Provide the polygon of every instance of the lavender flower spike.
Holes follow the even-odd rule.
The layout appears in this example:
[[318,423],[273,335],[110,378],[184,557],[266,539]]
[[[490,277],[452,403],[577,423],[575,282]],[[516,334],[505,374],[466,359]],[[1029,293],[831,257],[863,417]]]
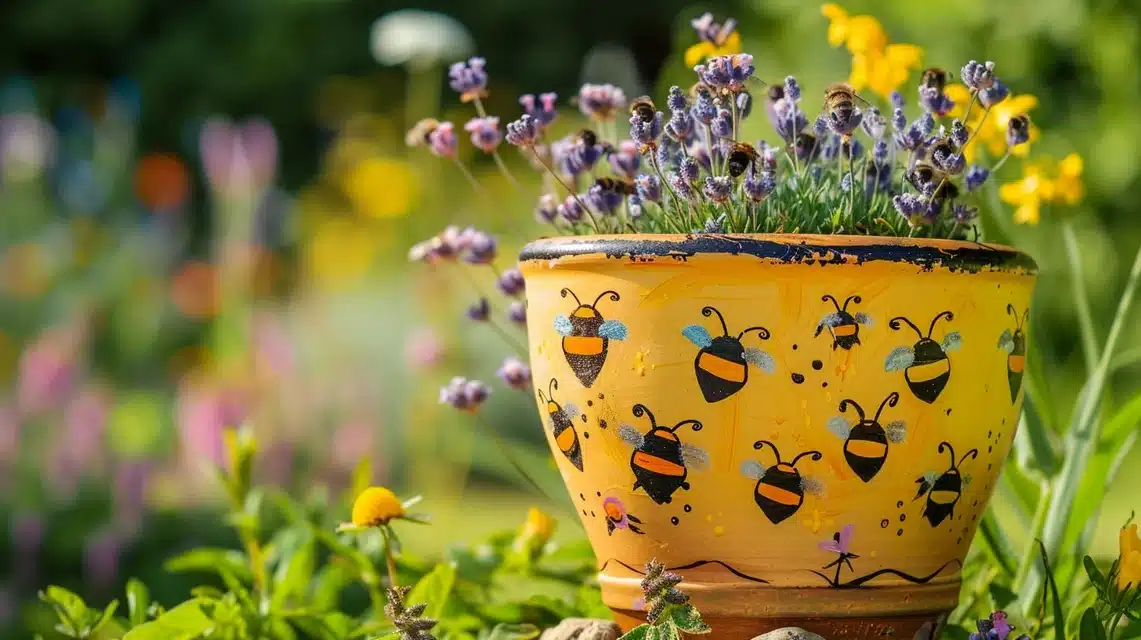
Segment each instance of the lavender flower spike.
[[638,143],[642,152],[656,148],[658,138],[660,138],[662,133],[662,123],[663,113],[658,111],[650,122],[644,122],[638,115],[632,115],[629,120],[630,124],[630,135],[634,142]]
[[520,295],[524,290],[525,286],[525,282],[520,270],[516,267],[512,267],[502,272],[497,282],[498,288],[506,295],[514,297]]
[[468,319],[478,322],[483,322],[488,320],[490,313],[490,303],[486,297],[481,297],[477,302],[469,306],[465,313]]
[[531,382],[532,376],[531,371],[528,365],[519,359],[513,356],[508,356],[497,371],[497,376],[508,386],[517,390],[527,390]]
[[537,126],[542,129],[547,127],[554,121],[557,116],[556,102],[558,94],[551,92],[539,94],[537,101],[533,94],[525,94],[520,97],[519,102],[524,107],[524,112],[534,118]]
[[499,118],[494,116],[478,118],[473,118],[464,125],[464,129],[471,134],[472,145],[487,153],[493,153],[497,148],[502,140],[502,135],[498,128]]
[[474,57],[465,62],[458,62],[451,65],[448,72],[450,85],[452,89],[459,93],[463,102],[468,102],[483,98],[487,96],[486,86],[488,81],[488,75],[485,69],[486,60],[479,57]]
[[536,219],[542,222],[553,224],[558,214],[558,202],[556,198],[553,194],[548,193],[541,196],[537,207],[535,211]]
[[660,202],[662,195],[661,186],[661,182],[658,176],[653,174],[639,174],[634,180],[637,193],[643,200],[651,202]]
[[474,412],[487,398],[492,391],[482,382],[461,377],[455,377],[445,386],[441,388],[439,396],[439,404],[447,404],[459,410],[470,411]]
[[991,88],[996,79],[994,75],[994,63],[989,61],[984,64],[971,59],[961,70],[961,78],[964,84],[970,89],[974,91],[979,91]]
[[470,264],[489,264],[494,260],[497,254],[497,244],[493,236],[484,232],[468,228],[465,232],[466,238],[466,249],[462,256],[463,260]]
[[557,206],[558,215],[567,222],[573,224],[581,221],[585,214],[585,210],[580,200],[573,195],[566,197],[563,203]]
[[748,54],[736,54],[711,58],[705,64],[697,65],[694,69],[701,81],[713,88],[726,90],[735,93],[744,89],[746,83],[752,76],[755,70],[752,56]]
[[863,114],[859,108],[853,107],[850,110],[845,108],[832,110],[827,115],[827,123],[833,132],[841,136],[850,136],[860,125],[863,118]]
[[641,158],[638,145],[634,142],[629,140],[624,140],[619,144],[616,152],[611,154],[609,158],[610,165],[614,172],[621,175],[627,179],[633,179],[639,170]]
[[988,108],[998,104],[1007,98],[1009,94],[1009,89],[999,79],[995,78],[992,85],[985,89],[980,90],[978,94],[979,100],[983,106]]
[[728,201],[732,193],[733,183],[731,179],[727,176],[707,176],[704,181],[703,194],[711,200],[718,203],[724,203]]
[[688,111],[688,100],[685,94],[679,86],[675,85],[670,88],[667,100],[667,105],[671,112]]
[[775,174],[771,172],[761,172],[749,171],[742,185],[744,191],[748,198],[754,202],[761,202],[766,198],[775,190],[776,184]]
[[973,165],[967,171],[965,177],[966,190],[970,192],[976,190],[984,184],[990,175],[990,170],[984,167],[977,165]]
[[588,205],[597,211],[605,215],[613,214],[622,204],[624,197],[622,192],[606,188],[601,184],[597,182],[589,188],[585,198]]
[[433,154],[441,157],[450,158],[455,158],[458,146],[458,138],[455,132],[453,123],[449,122],[441,122],[428,136],[429,148]]
[[541,133],[541,130],[535,118],[528,114],[524,114],[519,119],[508,124],[506,139],[508,143],[521,148],[532,148],[537,143]]
[[587,84],[583,85],[580,89],[577,100],[580,111],[585,115],[596,121],[606,121],[614,119],[617,113],[623,109],[628,102],[622,89],[610,84]]
[[522,301],[513,301],[509,306],[507,314],[509,320],[516,324],[522,325],[526,326],[526,307]]

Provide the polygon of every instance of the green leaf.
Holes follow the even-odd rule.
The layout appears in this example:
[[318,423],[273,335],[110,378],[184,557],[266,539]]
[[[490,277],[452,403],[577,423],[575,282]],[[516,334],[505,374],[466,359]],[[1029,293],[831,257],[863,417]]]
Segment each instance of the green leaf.
[[439,619],[451,595],[455,583],[456,571],[455,566],[448,564],[438,564],[433,570],[416,583],[405,599],[406,605],[427,604],[424,617]]
[[530,624],[508,624],[500,623],[494,628],[487,640],[531,640],[540,636],[540,629]]
[[534,594],[522,603],[524,606],[538,608],[551,613],[555,618],[560,619],[570,618],[575,616],[576,612],[575,608],[565,600],[542,594]]
[[129,623],[132,627],[137,626],[147,621],[147,612],[150,602],[150,595],[149,590],[144,583],[134,577],[128,580],[126,587],[126,599]]
[[1051,477],[1057,470],[1056,455],[1050,441],[1049,431],[1041,417],[1036,403],[1036,399],[1031,387],[1027,387],[1027,391],[1024,395],[1022,416],[1016,433],[1014,442],[1016,457],[1020,467],[1024,469],[1035,469]]
[[669,619],[679,630],[689,634],[703,634],[710,633],[711,629],[703,620],[698,610],[691,604],[672,606],[669,615]]
[[334,612],[322,615],[312,614],[288,617],[289,623],[308,636],[320,640],[340,640],[349,636],[355,624],[353,620],[345,614],[338,612]]
[[988,586],[988,590],[998,610],[1004,610],[1010,603],[1017,601],[1017,595],[1006,586],[992,581]]
[[332,562],[323,566],[318,572],[313,581],[309,604],[317,610],[331,610],[338,608],[341,592],[355,581],[355,574],[350,566],[343,562]]
[[652,631],[648,638],[659,640],[680,640],[681,635],[679,631],[672,621],[668,620],[664,622],[651,627]]
[[621,636],[620,640],[646,640],[650,637],[649,633],[653,628],[646,624],[643,624],[635,627],[625,634]]
[[118,607],[118,600],[112,600],[90,626],[88,632],[88,636],[95,636],[99,630],[112,621],[114,614]]
[[600,589],[595,584],[583,584],[579,589],[576,595],[576,606],[578,610],[578,615],[586,618],[605,619],[609,619],[612,614],[610,610],[602,600]]
[[203,547],[190,550],[167,560],[163,565],[166,570],[173,573],[198,572],[216,574],[225,579],[232,578],[244,584],[251,584],[253,579],[246,555],[242,552],[230,549]]
[[202,610],[198,601],[193,600],[182,604],[164,613],[153,621],[145,623],[132,629],[124,636],[123,640],[192,640],[213,629],[214,623]]
[[1088,554],[1083,557],[1083,565],[1091,583],[1097,588],[1099,592],[1105,588],[1105,577],[1098,568],[1093,560]]
[[49,586],[40,595],[40,599],[53,606],[62,622],[72,631],[79,632],[86,622],[88,608],[82,598],[73,592],[64,588],[56,586]]
[[316,560],[315,555],[316,543],[311,535],[306,534],[304,542],[290,555],[282,559],[278,565],[274,575],[271,607],[275,609],[282,607],[292,597],[300,597],[304,595],[312,577]]
[[1053,572],[1051,569],[1049,560],[1045,545],[1042,541],[1037,541],[1041,552],[1042,566],[1048,589],[1052,599],[1055,624],[1054,623],[1055,640],[1066,640],[1065,635],[1064,623],[1065,617],[1061,602],[1057,585],[1055,581]]
[[1081,619],[1078,636],[1079,640],[1106,640],[1106,632],[1101,622],[1098,617],[1094,607],[1089,607],[1084,612]]

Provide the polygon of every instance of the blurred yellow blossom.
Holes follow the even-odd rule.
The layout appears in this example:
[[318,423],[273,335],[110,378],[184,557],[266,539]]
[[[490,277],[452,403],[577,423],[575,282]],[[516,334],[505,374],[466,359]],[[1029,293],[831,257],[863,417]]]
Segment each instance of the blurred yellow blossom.
[[910,72],[921,68],[923,48],[909,44],[890,44],[882,26],[874,17],[867,15],[852,16],[836,4],[829,3],[822,6],[821,13],[829,19],[828,40],[832,46],[844,45],[852,55],[852,68],[848,83],[857,91],[868,88],[885,98],[907,82]]
[[1072,206],[1080,202],[1084,194],[1084,184],[1082,180],[1084,165],[1081,156],[1075,153],[1070,153],[1059,163],[1058,176],[1054,183],[1054,196],[1056,200]]
[[9,246],[4,252],[0,252],[0,293],[18,298],[31,299],[46,291],[52,279],[52,267],[49,255],[45,247],[37,243],[23,243]]
[[327,218],[319,221],[306,250],[306,262],[310,276],[320,284],[329,285],[341,284],[358,278],[366,273],[378,251],[380,242],[377,233],[365,223],[345,218]]
[[689,47],[686,51],[684,59],[687,67],[692,67],[697,65],[707,58],[737,54],[741,52],[741,40],[739,34],[734,30],[720,46],[712,42],[702,41]]
[[1119,563],[1119,572],[1117,578],[1117,587],[1122,591],[1134,587],[1141,586],[1141,538],[1138,534],[1138,524],[1133,524],[1120,530],[1119,539],[1120,556]]
[[828,33],[828,40],[830,45],[835,46],[845,45],[853,55],[858,55],[876,52],[882,52],[887,46],[888,42],[886,33],[878,20],[871,16],[867,15],[850,16],[843,8],[833,3],[826,3],[821,8],[821,12],[830,22]]
[[360,160],[348,170],[343,180],[343,189],[357,211],[367,216],[375,218],[392,218],[406,215],[418,197],[420,184],[416,176],[405,162],[376,156],[372,156]]
[[1040,210],[1042,202],[1049,202],[1053,197],[1054,184],[1047,178],[1042,164],[1029,164],[1024,167],[1024,175],[1019,181],[1002,185],[1000,195],[1004,202],[1017,206],[1012,218],[1016,223],[1033,225],[1037,224],[1040,218]]

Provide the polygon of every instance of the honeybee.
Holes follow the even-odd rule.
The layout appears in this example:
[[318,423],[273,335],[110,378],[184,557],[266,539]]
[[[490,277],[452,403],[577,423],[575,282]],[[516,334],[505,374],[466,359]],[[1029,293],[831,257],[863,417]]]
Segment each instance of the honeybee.
[[723,315],[713,307],[707,306],[702,309],[702,316],[711,317],[715,312],[722,324],[723,335],[714,338],[702,325],[689,325],[682,330],[682,334],[700,349],[694,361],[695,375],[706,402],[713,403],[726,399],[742,389],[748,380],[748,364],[752,364],[768,375],[775,372],[776,364],[772,356],[759,348],[745,348],[740,340],[748,333],[755,331],[762,340],[767,340],[771,334],[767,329],[761,326],[748,327],[736,336],[729,334]]
[[1015,330],[1005,329],[999,338],[998,347],[1008,353],[1008,379],[1012,402],[1016,401],[1020,390],[1025,368],[1026,340],[1025,333],[1029,309],[1025,309],[1020,318],[1012,304],[1008,304],[1007,309],[1008,314],[1014,317],[1016,324]]
[[712,94],[716,92],[705,83],[699,81],[690,87],[688,93],[690,97],[695,98],[702,93]]
[[935,316],[931,322],[926,336],[914,323],[901,315],[889,321],[890,328],[898,331],[901,327],[901,321],[913,329],[919,339],[912,347],[898,347],[890,352],[885,361],[885,371],[894,371],[903,370],[905,379],[912,393],[919,399],[930,404],[936,400],[948,382],[951,369],[950,360],[947,353],[959,349],[962,341],[961,335],[956,331],[948,332],[940,343],[930,338],[935,324],[942,318],[952,321],[954,317],[951,311],[944,311]]
[[934,67],[923,70],[921,78],[921,85],[927,87],[935,88],[938,92],[942,93],[945,87],[950,74],[942,68]]
[[784,462],[779,451],[771,441],[761,440],[754,443],[754,449],[761,450],[766,444],[773,450],[777,464],[771,467],[766,467],[757,461],[746,461],[741,466],[741,473],[746,477],[757,481],[754,491],[754,500],[765,515],[773,524],[777,524],[795,514],[803,502],[805,493],[821,494],[823,490],[821,484],[813,478],[802,476],[796,468],[796,464],[802,457],[810,456],[813,461],[820,461],[823,455],[818,451],[808,451],[798,454],[789,462]]
[[785,97],[785,93],[783,85],[774,85],[770,86],[767,92],[767,97],[770,102],[777,102]]
[[598,144],[598,137],[596,132],[588,128],[584,128],[578,132],[577,139],[585,146],[592,147]]
[[578,414],[578,408],[573,404],[561,405],[553,399],[553,390],[558,390],[558,381],[552,377],[549,384],[548,393],[544,396],[541,389],[536,390],[540,398],[545,403],[548,416],[548,425],[560,450],[564,455],[579,471],[583,470],[582,448],[573,420]]
[[601,187],[604,191],[619,193],[626,195],[632,195],[637,192],[634,183],[610,177],[603,177],[596,180],[596,184]]
[[758,152],[751,144],[738,142],[734,145],[727,156],[728,173],[733,177],[740,177],[748,168],[748,167],[758,159]]
[[632,490],[643,488],[656,504],[670,503],[674,492],[679,489],[688,490],[691,485],[686,481],[690,468],[704,469],[708,467],[709,457],[703,449],[681,442],[677,433],[681,427],[690,426],[694,432],[702,430],[702,423],[696,420],[684,420],[671,427],[659,427],[652,412],[642,404],[636,404],[633,408],[633,413],[637,418],[648,414],[652,430],[644,434],[632,426],[624,424],[620,426],[618,431],[620,438],[635,449],[629,462],[636,479]]
[[852,399],[842,399],[838,409],[844,414],[849,406],[854,407],[860,420],[854,425],[849,424],[848,420],[841,416],[835,416],[827,422],[827,429],[838,437],[844,439],[844,454],[849,467],[865,482],[870,482],[882,469],[888,455],[889,445],[902,443],[906,438],[906,424],[899,420],[890,422],[885,426],[879,420],[885,407],[894,407],[899,403],[899,392],[892,392],[880,404],[874,416],[869,419],[860,405]]
[[954,508],[961,497],[963,487],[970,484],[971,476],[961,474],[959,466],[968,459],[978,458],[978,449],[972,449],[957,460],[952,445],[945,441],[939,444],[938,453],[948,451],[950,455],[950,467],[942,473],[928,472],[915,481],[919,486],[915,501],[927,494],[927,501],[922,514],[934,528],[953,515]]
[[630,108],[631,114],[638,117],[642,122],[647,123],[654,121],[656,114],[656,109],[654,104],[649,96],[642,96],[635,99],[632,103]]
[[562,348],[568,363],[583,386],[590,387],[596,380],[606,360],[610,340],[625,340],[628,334],[628,329],[622,321],[604,319],[596,308],[598,302],[606,296],[612,301],[616,302],[620,300],[619,294],[613,291],[603,291],[591,304],[583,304],[574,292],[564,287],[560,293],[565,298],[569,293],[578,305],[569,317],[563,314],[557,315],[554,321],[554,327],[557,333],[562,336]]
[[905,172],[904,176],[912,186],[923,193],[925,185],[936,184],[935,191],[932,197],[936,201],[941,202],[947,199],[956,199],[960,192],[958,186],[952,182],[949,175],[926,161],[920,161],[909,171]]
[[840,120],[847,120],[855,109],[856,100],[869,104],[866,100],[859,96],[848,83],[833,83],[825,89],[824,111],[834,113]]

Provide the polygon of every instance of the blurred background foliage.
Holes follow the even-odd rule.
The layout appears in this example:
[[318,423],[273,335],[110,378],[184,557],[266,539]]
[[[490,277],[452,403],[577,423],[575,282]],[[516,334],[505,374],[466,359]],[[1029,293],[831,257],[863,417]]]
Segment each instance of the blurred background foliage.
[[[492,74],[488,110],[513,120],[519,92],[558,91],[564,132],[582,125],[567,100],[582,81],[619,83],[630,96],[693,82],[680,57],[694,38],[687,21],[705,10],[735,17],[762,79],[797,73],[809,97],[848,74],[848,55],[827,45],[818,3],[795,0],[599,4],[552,0],[539,5],[503,0],[403,3],[338,0],[87,0],[13,0],[0,6],[0,525],[8,548],[0,557],[0,621],[15,622],[21,602],[50,581],[97,598],[118,591],[129,575],[144,577],[160,599],[180,597],[188,585],[158,574],[162,559],[193,544],[237,542],[213,509],[221,495],[204,467],[219,460],[221,427],[251,419],[266,444],[261,479],[337,505],[360,456],[372,456],[376,481],[428,495],[438,524],[411,545],[428,554],[456,535],[475,537],[522,517],[524,506],[537,501],[564,515],[561,536],[576,536],[572,512],[528,491],[478,424],[436,407],[436,389],[454,373],[489,379],[505,352],[488,329],[461,321],[471,285],[406,264],[407,247],[449,223],[475,224],[501,235],[501,268],[527,239],[544,233],[531,214],[540,185],[533,179],[522,196],[464,142],[460,153],[492,197],[477,198],[454,166],[403,147],[403,132],[421,117],[438,114],[462,124],[471,114],[445,86],[445,65],[479,51]],[[1082,271],[1102,341],[1141,231],[1135,204],[1139,176],[1141,6],[1125,0],[947,0],[937,3],[852,0],[846,10],[878,16],[893,40],[925,47],[925,64],[957,69],[967,59],[994,60],[1014,92],[1038,97],[1031,115],[1045,133],[1033,151],[1059,157],[1074,149],[1086,158],[1087,197],[1079,208],[1046,212],[1040,226],[1012,228],[1010,241],[1031,252],[1042,267],[1032,330],[1046,398],[1068,407],[1085,375],[1059,216],[1069,217],[1082,249]],[[407,36],[448,56],[379,65],[370,38],[377,17],[410,7],[448,14],[464,27],[440,43],[440,31]],[[558,502],[564,499],[528,395],[500,388],[483,415],[519,452]],[[1118,526],[1135,506],[1141,467],[1126,465],[1099,517],[1094,554],[1111,555]],[[1117,401],[1137,392],[1141,361],[1141,323],[1130,322],[1110,388]],[[744,128],[747,140],[770,135],[756,117]],[[506,152],[507,164],[522,170],[524,159]]]

